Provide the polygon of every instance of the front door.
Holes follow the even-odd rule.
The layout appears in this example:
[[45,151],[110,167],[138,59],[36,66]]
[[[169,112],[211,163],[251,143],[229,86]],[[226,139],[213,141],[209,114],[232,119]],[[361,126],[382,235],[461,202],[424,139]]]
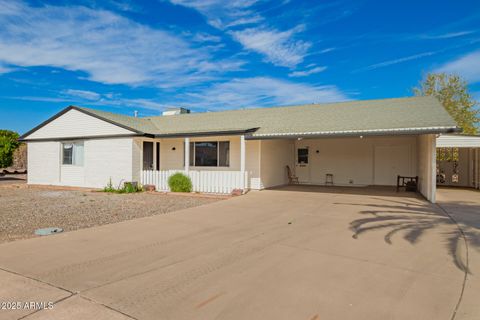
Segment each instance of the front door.
[[310,181],[310,177],[309,156],[309,151],[308,147],[297,147],[296,150],[296,175],[298,178],[300,183],[309,183]]

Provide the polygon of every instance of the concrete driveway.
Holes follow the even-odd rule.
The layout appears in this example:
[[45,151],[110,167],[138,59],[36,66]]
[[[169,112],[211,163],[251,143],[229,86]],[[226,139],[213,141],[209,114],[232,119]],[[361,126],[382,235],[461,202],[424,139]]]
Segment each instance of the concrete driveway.
[[[480,192],[440,190],[439,199],[446,211],[415,196],[378,189],[288,187],[276,190],[252,192],[244,196],[172,213],[46,237],[8,243],[0,245],[0,301],[41,302],[56,302],[51,310],[0,310],[1,319],[163,319],[276,319],[302,319],[309,320],[334,319],[478,319],[480,315],[479,246]],[[459,221],[463,234],[448,214]]]

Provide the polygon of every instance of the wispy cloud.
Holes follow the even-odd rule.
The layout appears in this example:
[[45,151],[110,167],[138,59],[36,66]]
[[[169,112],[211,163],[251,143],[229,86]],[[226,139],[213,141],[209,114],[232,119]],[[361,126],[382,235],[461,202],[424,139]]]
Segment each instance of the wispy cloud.
[[101,94],[91,91],[83,90],[67,89],[69,90],[65,90],[63,93],[69,96],[83,98],[81,99],[90,100],[98,100],[101,98]]
[[321,66],[319,67],[315,67],[308,70],[302,71],[298,71],[292,72],[288,75],[291,77],[302,77],[307,76],[325,71],[328,68],[325,66]]
[[409,56],[404,57],[386,61],[379,63],[373,64],[366,67],[355,70],[352,72],[359,72],[368,71],[393,65],[413,60],[419,59],[425,57],[434,55],[438,53],[437,51],[429,51],[431,52],[426,52]]
[[171,105],[179,105],[188,107],[192,109],[203,108],[211,110],[233,109],[243,107],[256,107],[288,105],[329,102],[334,102],[348,100],[348,96],[336,87],[328,85],[313,85],[302,83],[295,83],[288,81],[267,77],[255,77],[251,78],[235,79],[224,83],[217,83],[206,89],[201,91],[187,93],[181,97],[168,102]]
[[264,18],[255,12],[251,7],[260,1],[256,0],[234,0],[230,1],[216,0],[170,0],[172,3],[194,9],[199,12],[207,18],[208,23],[216,28],[222,29],[234,26],[238,26],[248,24],[261,22]]
[[99,9],[95,10],[79,6],[58,7],[54,6],[32,7],[22,2],[0,0],[0,62],[23,67],[40,66],[57,67],[72,71],[83,71],[89,80],[110,84],[142,85],[146,84],[159,87],[181,86],[213,79],[226,72],[240,69],[243,61],[214,59],[208,49],[193,46],[189,40],[166,31],[145,26],[111,12]]
[[462,76],[467,82],[475,83],[480,81],[480,50],[476,50],[478,51],[471,52],[445,64],[433,71],[436,72],[441,72],[455,74]]
[[441,34],[440,34],[420,35],[419,38],[424,39],[434,39],[432,40],[439,39],[447,39],[461,37],[467,35],[469,35],[475,33],[474,31],[460,31],[458,32],[449,32]]
[[265,55],[265,60],[279,66],[293,67],[302,62],[311,43],[300,40],[294,40],[292,35],[304,29],[301,25],[297,27],[283,32],[275,30],[269,30],[261,27],[259,28],[251,28],[240,31],[231,31],[232,37],[242,44],[245,48]]
[[[231,1],[215,0],[170,0],[172,3],[195,9],[207,18],[208,23],[216,28],[226,31],[247,50],[254,51],[265,56],[264,60],[278,66],[293,67],[302,62],[308,50],[311,46],[310,42],[295,39],[295,35],[306,28],[301,24],[294,28],[285,31],[271,26],[269,22],[260,13],[255,10],[255,6],[263,1],[261,0],[235,0]],[[283,5],[288,2],[280,4]]]

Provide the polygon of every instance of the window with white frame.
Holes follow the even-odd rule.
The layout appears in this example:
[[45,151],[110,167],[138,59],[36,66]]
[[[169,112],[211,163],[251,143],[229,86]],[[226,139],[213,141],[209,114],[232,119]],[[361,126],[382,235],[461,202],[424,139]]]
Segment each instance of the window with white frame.
[[82,141],[80,142],[68,142],[62,143],[62,164],[65,165],[70,165],[83,166],[84,160],[84,142]]
[[230,141],[199,141],[197,142],[190,142],[190,157],[189,161],[191,166],[208,167],[228,167],[230,164]]

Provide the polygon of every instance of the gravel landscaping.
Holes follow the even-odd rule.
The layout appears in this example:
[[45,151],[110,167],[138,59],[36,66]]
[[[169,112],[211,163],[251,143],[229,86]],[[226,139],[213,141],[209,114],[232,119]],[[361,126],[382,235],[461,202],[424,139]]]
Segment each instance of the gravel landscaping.
[[95,191],[66,190],[36,187],[28,187],[24,185],[0,185],[0,243],[20,239],[35,237],[34,232],[37,228],[56,227],[69,231],[143,217],[166,213],[219,201],[221,197],[204,197],[196,195],[168,195],[157,193],[114,194]]

